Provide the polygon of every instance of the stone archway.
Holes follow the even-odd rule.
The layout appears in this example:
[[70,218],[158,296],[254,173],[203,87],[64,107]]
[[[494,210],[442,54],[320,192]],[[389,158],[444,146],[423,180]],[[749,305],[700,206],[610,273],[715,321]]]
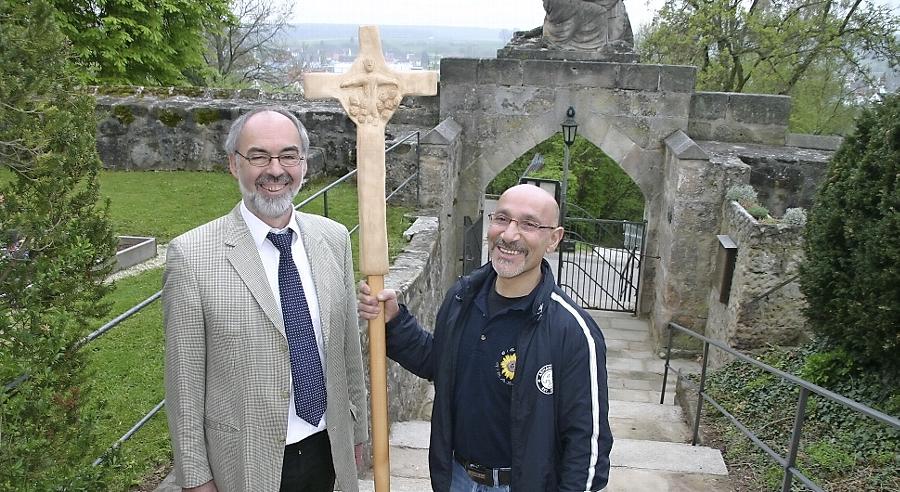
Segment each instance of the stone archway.
[[[648,222],[647,253],[654,256],[658,250],[657,227],[665,188],[663,167],[664,139],[677,130],[687,131],[695,73],[694,67],[681,67],[582,61],[492,59],[444,59],[441,68],[441,119],[452,117],[462,127],[462,152],[459,190],[453,213],[455,221],[477,215],[482,206],[481,192],[494,177],[516,158],[559,131],[569,105],[575,108],[580,134],[611,157],[636,183],[645,197],[645,217]],[[651,305],[655,264],[648,262],[642,278],[641,306],[645,315]]]

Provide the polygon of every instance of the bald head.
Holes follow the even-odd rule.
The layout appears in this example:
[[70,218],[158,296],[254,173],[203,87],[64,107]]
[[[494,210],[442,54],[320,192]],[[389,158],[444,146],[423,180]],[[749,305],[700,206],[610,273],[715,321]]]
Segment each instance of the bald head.
[[507,189],[500,197],[498,207],[502,204],[516,206],[530,205],[540,222],[547,225],[558,225],[559,213],[559,207],[553,195],[542,188],[531,184],[520,184]]

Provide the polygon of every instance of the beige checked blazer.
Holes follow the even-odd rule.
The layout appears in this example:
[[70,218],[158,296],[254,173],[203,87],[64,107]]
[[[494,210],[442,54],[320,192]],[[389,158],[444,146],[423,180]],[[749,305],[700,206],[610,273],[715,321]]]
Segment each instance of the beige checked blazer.
[[[174,454],[177,483],[184,487],[193,487],[214,479],[219,492],[246,491],[275,491],[279,489],[287,423],[290,364],[282,317],[270,288],[256,247],[237,205],[230,214],[199,227],[169,242],[162,292],[166,343],[165,385],[167,414]],[[367,410],[349,235],[345,227],[322,216],[296,213],[320,306],[324,342],[327,401],[326,419],[338,485],[342,491],[358,491],[353,444],[367,441]]]

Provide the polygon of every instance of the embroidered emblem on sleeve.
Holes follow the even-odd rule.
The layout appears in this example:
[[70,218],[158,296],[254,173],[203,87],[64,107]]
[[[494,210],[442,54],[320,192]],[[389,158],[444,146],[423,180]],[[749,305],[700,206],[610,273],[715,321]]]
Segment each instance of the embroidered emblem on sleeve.
[[552,365],[548,364],[540,368],[536,375],[535,382],[539,391],[547,395],[553,394],[553,380]]

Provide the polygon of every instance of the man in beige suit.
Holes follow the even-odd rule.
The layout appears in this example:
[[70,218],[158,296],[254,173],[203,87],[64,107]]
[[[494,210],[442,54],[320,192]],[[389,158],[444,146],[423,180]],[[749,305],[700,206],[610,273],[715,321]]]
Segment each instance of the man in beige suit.
[[244,199],[229,214],[173,239],[168,248],[163,294],[166,349],[165,381],[167,413],[173,447],[177,482],[187,491],[332,491],[336,480],[342,491],[356,491],[361,445],[367,438],[367,411],[349,236],[345,227],[326,218],[293,211],[292,202],[304,179],[309,142],[305,129],[293,115],[280,109],[261,109],[243,115],[233,123],[226,144],[230,170],[237,180]]

